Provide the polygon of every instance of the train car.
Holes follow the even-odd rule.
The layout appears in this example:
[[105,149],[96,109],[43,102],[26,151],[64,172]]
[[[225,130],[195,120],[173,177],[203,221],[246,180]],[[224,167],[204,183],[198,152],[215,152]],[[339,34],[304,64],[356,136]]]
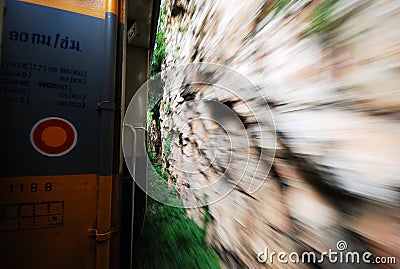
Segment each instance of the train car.
[[[152,50],[156,32],[160,1],[124,0],[5,0],[1,20],[2,35],[0,84],[1,130],[0,209],[0,268],[9,269],[32,268],[50,269],[109,268],[133,268],[132,247],[144,213],[146,196],[135,188],[133,180],[124,169],[124,163],[121,153],[121,125],[126,106],[135,92],[149,77]],[[135,162],[144,158],[145,150],[145,134],[141,134],[133,145],[130,161]],[[138,126],[146,126],[146,110],[134,116]],[[138,171],[134,175],[145,177],[143,165],[136,165]]]

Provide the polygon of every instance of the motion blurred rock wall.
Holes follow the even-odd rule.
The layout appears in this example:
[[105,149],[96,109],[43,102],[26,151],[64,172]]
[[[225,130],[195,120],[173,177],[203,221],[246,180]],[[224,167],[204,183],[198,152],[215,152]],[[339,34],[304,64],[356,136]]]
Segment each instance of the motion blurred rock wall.
[[[249,88],[243,87],[243,99],[206,84],[171,88],[172,81],[166,80],[161,112],[164,155],[168,155],[171,182],[183,188],[209,184],[215,180],[221,180],[232,193],[208,207],[211,222],[207,224],[207,239],[217,251],[225,268],[295,268],[308,267],[304,264],[259,264],[256,255],[266,247],[271,251],[310,251],[323,252],[329,249],[337,250],[336,243],[341,240],[346,241],[349,250],[367,250],[378,256],[395,256],[400,261],[400,82],[400,2],[385,0],[294,1],[228,0],[166,0],[166,30],[167,53],[165,69],[179,65],[195,62],[209,62],[227,66],[247,77],[267,100],[268,106]],[[229,146],[221,126],[210,120],[212,112],[204,104],[204,100],[220,102],[237,115],[249,136],[248,152],[240,145]],[[243,183],[233,184],[243,170],[261,185],[254,193]],[[200,72],[214,84],[225,78],[211,67]],[[204,207],[188,211],[200,226],[204,225]],[[208,200],[214,193],[199,190],[197,194],[186,199]],[[365,268],[365,265],[323,264],[320,267]],[[236,161],[225,177],[221,177],[228,164],[227,154],[234,156]],[[241,155],[243,160],[249,156],[249,167],[241,165]],[[269,113],[274,117],[258,120]],[[214,160],[207,164],[200,159]],[[394,268],[393,264],[380,267]]]

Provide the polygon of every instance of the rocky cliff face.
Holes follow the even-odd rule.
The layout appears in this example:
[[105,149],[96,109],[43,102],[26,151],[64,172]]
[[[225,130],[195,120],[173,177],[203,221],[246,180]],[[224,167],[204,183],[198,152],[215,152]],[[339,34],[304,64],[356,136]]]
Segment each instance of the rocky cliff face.
[[[218,181],[218,185],[193,191],[186,201],[212,202],[208,208],[211,222],[207,226],[208,241],[217,251],[225,268],[267,268],[257,261],[257,254],[266,247],[271,251],[315,251],[321,253],[330,249],[337,250],[336,242],[345,240],[349,249],[367,250],[378,256],[396,256],[399,263],[400,193],[400,123],[400,6],[398,1],[347,0],[329,1],[291,1],[189,0],[167,0],[167,56],[165,68],[196,62],[206,62],[224,65],[248,78],[251,83],[226,74],[227,70],[215,65],[208,65],[195,70],[182,69],[183,74],[166,79],[164,97],[161,107],[162,135],[164,142],[164,153],[169,159],[169,172],[175,184],[183,188],[194,188]],[[191,216],[202,226],[204,208],[190,210]],[[272,268],[292,267],[297,269],[305,264],[267,264]],[[234,120],[223,122],[224,110],[212,108],[219,104]],[[342,264],[343,268],[362,268],[366,265]],[[237,89],[233,92],[216,86],[220,84]],[[327,268],[334,266],[327,263],[320,266]],[[194,80],[210,83],[190,83]],[[249,184],[259,188],[251,190]]]

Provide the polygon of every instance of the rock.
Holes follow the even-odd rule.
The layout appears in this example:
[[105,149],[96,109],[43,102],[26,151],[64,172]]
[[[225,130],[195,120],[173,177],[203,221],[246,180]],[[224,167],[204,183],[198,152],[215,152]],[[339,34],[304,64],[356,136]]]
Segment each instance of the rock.
[[[349,250],[370,251],[375,255],[399,257],[399,192],[400,126],[399,122],[400,100],[400,53],[398,23],[400,19],[400,4],[396,1],[352,1],[340,0],[327,12],[316,18],[316,9],[321,1],[296,1],[281,10],[271,10],[271,5],[281,1],[197,0],[167,0],[167,46],[166,69],[182,64],[206,62],[219,64],[196,69],[189,65],[181,72],[170,77],[164,77],[165,89],[160,111],[163,142],[171,138],[170,174],[183,189],[181,195],[186,205],[202,207],[207,202],[212,220],[207,227],[207,240],[216,249],[224,268],[283,268],[281,263],[259,264],[256,255],[266,247],[271,251],[315,251],[319,253],[337,248],[336,243],[342,240],[348,243]],[[188,213],[200,226],[204,225],[202,217],[205,208],[191,209]],[[364,268],[365,264],[340,264],[339,268]],[[287,264],[284,268],[309,268],[308,264]],[[320,268],[332,268],[332,264],[324,262]],[[181,6],[181,11],[176,15],[173,6]],[[229,66],[228,72],[221,65]]]

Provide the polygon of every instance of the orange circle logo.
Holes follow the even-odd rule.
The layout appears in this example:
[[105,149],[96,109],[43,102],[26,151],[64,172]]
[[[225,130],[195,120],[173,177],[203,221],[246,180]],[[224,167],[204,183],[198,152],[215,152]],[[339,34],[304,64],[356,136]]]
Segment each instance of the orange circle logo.
[[33,127],[31,131],[30,136],[31,142],[34,148],[40,153],[44,155],[52,157],[61,156],[67,153],[72,150],[75,146],[77,142],[77,133],[75,127],[68,121],[64,119],[56,117],[49,117],[41,120],[36,123]]

